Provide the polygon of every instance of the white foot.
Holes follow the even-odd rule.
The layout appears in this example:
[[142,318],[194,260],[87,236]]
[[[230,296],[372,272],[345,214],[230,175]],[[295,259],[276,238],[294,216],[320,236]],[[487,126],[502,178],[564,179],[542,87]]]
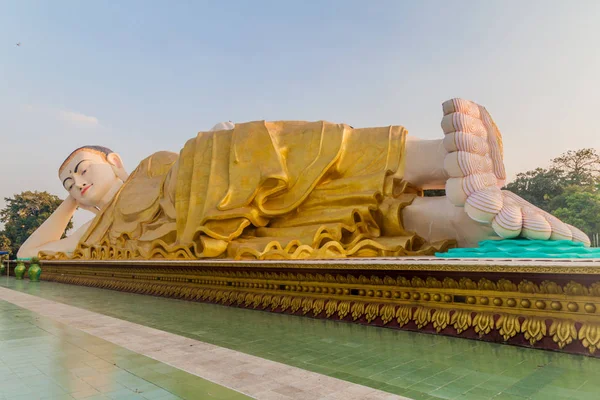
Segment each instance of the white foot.
[[503,160],[502,138],[500,132],[486,109],[470,101],[461,99],[452,99],[443,104],[444,115],[441,126],[445,134],[444,146],[448,153],[444,161],[444,167],[450,177],[446,183],[446,195],[452,204],[463,207],[471,219],[486,224],[491,224],[495,232],[502,238],[522,237],[540,240],[571,240],[590,245],[590,239],[578,229],[562,222],[555,217],[529,203],[518,196],[506,190],[500,190],[506,178]]

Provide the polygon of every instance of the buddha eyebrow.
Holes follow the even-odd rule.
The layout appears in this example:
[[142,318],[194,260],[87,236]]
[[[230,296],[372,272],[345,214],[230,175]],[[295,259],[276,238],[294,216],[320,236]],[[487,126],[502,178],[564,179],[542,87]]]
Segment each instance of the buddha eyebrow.
[[70,179],[74,179],[70,177],[68,177],[64,179],[63,182],[63,187],[65,184],[66,180]]
[[86,159],[85,159],[83,160],[82,160],[75,166],[74,171],[76,174],[78,171],[78,169],[81,163],[85,161],[90,161]]

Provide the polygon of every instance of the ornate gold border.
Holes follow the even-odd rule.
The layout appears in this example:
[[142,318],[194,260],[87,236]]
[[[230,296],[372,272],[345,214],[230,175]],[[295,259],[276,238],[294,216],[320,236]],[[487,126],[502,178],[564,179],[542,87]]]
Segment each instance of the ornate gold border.
[[491,341],[495,337],[505,341],[525,340],[533,347],[548,347],[544,338],[551,338],[556,348],[569,352],[582,352],[576,348],[585,348],[593,356],[600,345],[600,276],[588,275],[583,283],[572,280],[559,283],[549,279],[534,283],[521,274],[518,280],[480,278],[476,280],[468,277],[428,276],[424,279],[418,276],[404,277],[401,270],[396,276],[383,270],[380,275],[353,275],[354,271],[345,274],[297,271],[249,270],[187,267],[179,265],[143,267],[126,264],[112,266],[92,264],[82,265],[55,265],[44,262],[42,278],[46,280],[125,291],[272,311],[339,319],[406,329],[431,331],[458,336],[469,333]]
[[531,260],[475,259],[459,260],[463,263],[457,264],[455,260],[422,258],[424,259],[380,258],[378,259],[348,259],[332,260],[328,262],[309,260],[281,261],[213,260],[110,260],[100,261],[78,260],[52,260],[44,261],[44,265],[67,266],[76,267],[90,265],[109,267],[116,267],[184,268],[182,267],[249,269],[262,270],[275,269],[315,270],[374,271],[413,271],[428,272],[523,273],[535,275],[546,274],[585,275],[600,275],[600,260]]

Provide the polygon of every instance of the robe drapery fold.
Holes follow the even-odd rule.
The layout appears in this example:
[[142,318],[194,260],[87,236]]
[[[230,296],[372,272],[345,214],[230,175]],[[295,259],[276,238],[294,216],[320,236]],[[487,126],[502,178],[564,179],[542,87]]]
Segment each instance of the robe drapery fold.
[[401,179],[404,166],[405,129],[399,126],[358,129],[343,124],[292,121],[274,122],[259,121],[235,125],[233,130],[201,133],[186,143],[180,154],[159,152],[142,161],[109,205],[95,219],[71,257],[84,259],[185,258],[227,257],[237,259],[272,259],[420,255],[429,254],[452,245],[451,241],[430,244],[402,227],[402,210],[416,196]]

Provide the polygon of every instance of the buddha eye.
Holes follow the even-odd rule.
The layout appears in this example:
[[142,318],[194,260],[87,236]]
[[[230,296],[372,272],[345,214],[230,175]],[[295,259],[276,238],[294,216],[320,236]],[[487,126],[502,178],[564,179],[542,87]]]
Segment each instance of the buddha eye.
[[81,174],[82,176],[85,175],[86,171],[87,173],[87,169],[83,170],[83,172]]

